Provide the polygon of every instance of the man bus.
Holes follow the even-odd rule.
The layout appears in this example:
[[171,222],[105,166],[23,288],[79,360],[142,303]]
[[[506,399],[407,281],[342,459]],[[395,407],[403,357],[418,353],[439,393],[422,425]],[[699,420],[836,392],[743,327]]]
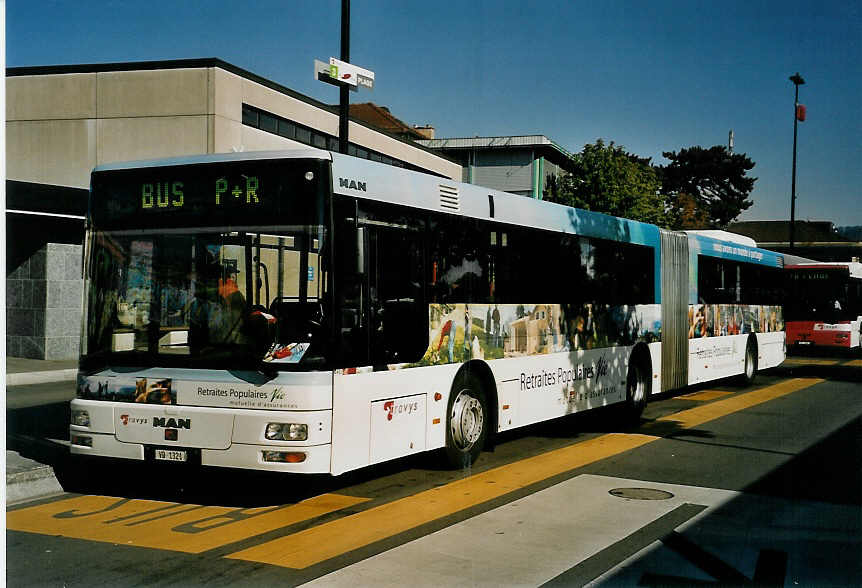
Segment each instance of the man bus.
[[669,232],[652,225],[548,203],[325,151],[304,151],[240,153],[102,166],[93,171],[86,244],[86,304],[77,399],[72,402],[71,452],[82,455],[293,472],[338,474],[398,457],[434,449],[456,468],[472,462],[497,433],[597,407],[619,405],[621,418],[636,421],[650,395],[732,375],[750,383],[757,370],[777,365],[785,358],[780,289],[781,256],[736,236]]

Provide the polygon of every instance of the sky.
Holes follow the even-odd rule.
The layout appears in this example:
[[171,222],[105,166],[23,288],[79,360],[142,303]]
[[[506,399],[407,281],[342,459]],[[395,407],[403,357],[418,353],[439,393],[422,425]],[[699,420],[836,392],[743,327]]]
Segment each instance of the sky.
[[[661,153],[696,146],[727,145],[729,130],[735,132],[734,152],[747,154],[757,165],[748,175],[758,178],[751,196],[755,203],[738,220],[789,220],[793,147],[794,85],[788,78],[798,71],[807,83],[799,88],[799,99],[807,108],[807,120],[798,127],[796,219],[833,221],[837,226],[862,225],[862,2],[800,1],[606,1],[422,0],[352,0],[350,62],[375,72],[375,89],[351,94],[351,102],[370,101],[386,107],[405,123],[435,126],[437,138],[543,134],[572,153],[601,138],[660,165],[668,163]],[[10,0],[6,7],[6,60],[9,67],[216,57],[328,104],[338,103],[338,89],[313,79],[313,61],[340,56],[340,0],[212,0],[82,1]]]

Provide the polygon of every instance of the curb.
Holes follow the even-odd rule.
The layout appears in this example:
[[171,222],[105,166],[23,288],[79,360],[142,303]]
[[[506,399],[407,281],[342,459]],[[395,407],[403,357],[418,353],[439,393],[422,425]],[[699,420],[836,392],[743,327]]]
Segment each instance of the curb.
[[6,475],[6,500],[8,504],[40,498],[55,494],[63,493],[64,491],[56,477],[52,466],[41,465],[31,470]]
[[77,377],[78,369],[64,369],[62,370],[40,371],[17,373],[7,373],[6,378],[6,386],[12,386],[38,384],[44,383],[68,381],[75,381]]

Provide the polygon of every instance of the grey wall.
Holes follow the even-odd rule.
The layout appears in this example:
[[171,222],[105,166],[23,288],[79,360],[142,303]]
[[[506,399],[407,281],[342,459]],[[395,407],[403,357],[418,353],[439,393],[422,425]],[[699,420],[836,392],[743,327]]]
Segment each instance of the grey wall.
[[479,151],[476,155],[476,164],[473,170],[473,184],[483,186],[514,193],[525,193],[530,194],[532,190],[532,167],[533,161],[532,152],[528,150],[507,149],[496,151]]
[[79,353],[83,286],[81,271],[82,254],[80,245],[48,243],[14,268],[7,274],[6,282],[7,314],[6,351],[9,356],[39,359],[76,359]]

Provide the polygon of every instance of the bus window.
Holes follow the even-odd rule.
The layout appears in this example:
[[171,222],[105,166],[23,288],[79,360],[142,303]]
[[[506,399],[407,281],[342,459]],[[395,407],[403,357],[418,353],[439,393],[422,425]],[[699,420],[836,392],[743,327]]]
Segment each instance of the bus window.
[[446,215],[437,215],[429,221],[429,231],[431,251],[430,258],[430,282],[433,302],[444,303],[462,303],[467,302],[482,303],[491,302],[491,295],[488,247],[490,243],[487,230],[474,221]]

